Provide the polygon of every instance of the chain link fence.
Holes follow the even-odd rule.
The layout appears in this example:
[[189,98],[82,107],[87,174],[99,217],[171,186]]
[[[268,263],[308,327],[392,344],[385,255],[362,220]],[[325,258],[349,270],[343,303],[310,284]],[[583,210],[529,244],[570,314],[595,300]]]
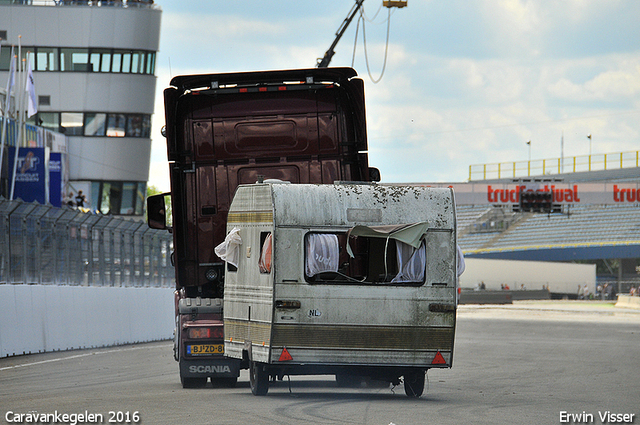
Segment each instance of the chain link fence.
[[111,216],[105,216],[87,213],[68,207],[57,208],[47,205],[0,199],[0,284],[40,284],[133,287],[175,287],[174,271],[170,258],[172,250],[172,236],[168,232],[150,229],[145,222]]

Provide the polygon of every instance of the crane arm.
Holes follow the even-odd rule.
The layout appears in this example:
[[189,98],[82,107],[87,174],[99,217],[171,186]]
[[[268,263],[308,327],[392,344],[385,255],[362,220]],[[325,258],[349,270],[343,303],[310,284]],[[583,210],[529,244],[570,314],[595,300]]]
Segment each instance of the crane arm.
[[332,58],[335,53],[334,49],[358,11],[362,6],[364,0],[356,0],[356,2],[353,6],[348,15],[336,33],[336,38],[317,65],[318,68],[327,68]]

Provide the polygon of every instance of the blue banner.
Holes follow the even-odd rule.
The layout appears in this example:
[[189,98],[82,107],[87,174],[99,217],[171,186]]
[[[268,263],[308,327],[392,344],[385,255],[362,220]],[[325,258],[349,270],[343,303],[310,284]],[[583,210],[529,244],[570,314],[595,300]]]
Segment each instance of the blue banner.
[[[21,199],[26,202],[31,202],[35,201],[41,204],[46,204],[46,195],[45,190],[46,186],[45,169],[45,148],[20,148],[19,152],[15,177],[15,186],[13,199]],[[15,148],[10,146],[9,150],[10,178],[13,176],[14,154]]]
[[56,207],[61,207],[64,187],[63,188],[62,158],[62,154],[57,152],[51,152],[49,159],[49,202]]

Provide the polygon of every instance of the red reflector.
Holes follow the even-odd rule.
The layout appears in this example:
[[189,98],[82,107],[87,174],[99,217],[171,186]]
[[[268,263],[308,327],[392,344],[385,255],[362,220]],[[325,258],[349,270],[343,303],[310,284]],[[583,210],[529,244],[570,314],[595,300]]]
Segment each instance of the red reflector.
[[286,86],[281,86],[277,88],[279,89],[277,90],[281,91],[285,91],[287,90]]
[[239,91],[240,93],[244,93],[248,92],[248,89],[246,88],[240,88]]
[[431,364],[446,364],[446,362],[444,358],[440,352],[438,351]]
[[265,92],[267,91],[267,87],[259,87],[259,91],[261,92]]
[[292,357],[286,348],[285,346],[279,358],[279,361],[289,361],[294,359]]

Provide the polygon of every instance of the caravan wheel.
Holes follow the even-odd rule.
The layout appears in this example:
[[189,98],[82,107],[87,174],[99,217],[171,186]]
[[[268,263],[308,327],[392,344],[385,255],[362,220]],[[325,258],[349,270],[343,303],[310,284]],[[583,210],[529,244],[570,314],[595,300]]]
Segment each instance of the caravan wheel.
[[426,374],[424,370],[415,370],[417,371],[412,371],[404,375],[404,384],[405,392],[408,397],[414,398],[418,398],[423,394],[425,382],[425,376]]
[[269,386],[269,376],[265,369],[264,364],[259,362],[251,361],[250,364],[250,384],[252,393],[257,396],[263,396],[267,394]]

